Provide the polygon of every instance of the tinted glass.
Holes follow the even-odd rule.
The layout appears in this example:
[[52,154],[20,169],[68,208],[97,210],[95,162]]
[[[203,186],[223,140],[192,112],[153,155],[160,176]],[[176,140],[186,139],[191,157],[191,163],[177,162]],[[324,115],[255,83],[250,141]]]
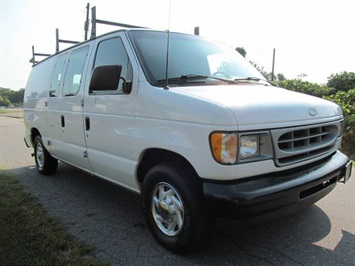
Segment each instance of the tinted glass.
[[[245,60],[240,54],[230,47],[196,36],[176,33],[170,33],[169,39],[168,78],[172,78],[191,75],[212,76],[216,76],[232,80],[240,78],[251,77],[263,78],[260,73]],[[130,31],[129,33],[140,60],[144,68],[147,77],[150,82],[156,85],[166,77],[166,70],[167,44],[168,36],[166,32],[150,31]]]
[[123,79],[120,80],[118,88],[118,92],[122,92],[123,88],[123,84],[124,80],[128,83],[132,83],[132,67],[128,56],[121,39],[119,38],[112,38],[114,39],[103,40],[99,45],[96,54],[94,68],[98,66],[109,65],[122,65],[121,76]]
[[67,57],[67,54],[62,54],[64,55],[59,56],[54,67],[54,71],[53,72],[51,81],[50,85],[49,94],[50,97],[54,97],[58,96],[58,94],[62,79],[63,75],[64,65],[66,61]]
[[83,70],[87,56],[88,50],[89,50],[89,46],[85,46],[85,47],[75,50],[71,53],[69,59],[67,69],[65,75],[65,79],[63,87],[63,96],[72,96],[77,95],[78,92],[80,88],[81,81]]

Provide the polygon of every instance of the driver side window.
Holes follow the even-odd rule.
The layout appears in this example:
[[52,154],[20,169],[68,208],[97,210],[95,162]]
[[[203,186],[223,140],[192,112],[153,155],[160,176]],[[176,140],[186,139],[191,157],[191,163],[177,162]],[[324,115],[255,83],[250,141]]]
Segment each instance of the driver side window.
[[112,65],[121,65],[122,67],[121,74],[121,78],[118,85],[117,91],[114,92],[123,93],[123,86],[132,86],[133,72],[131,63],[128,56],[121,39],[117,37],[117,38],[108,39],[100,42],[97,49],[96,54],[95,60],[94,67],[95,68],[99,66]]

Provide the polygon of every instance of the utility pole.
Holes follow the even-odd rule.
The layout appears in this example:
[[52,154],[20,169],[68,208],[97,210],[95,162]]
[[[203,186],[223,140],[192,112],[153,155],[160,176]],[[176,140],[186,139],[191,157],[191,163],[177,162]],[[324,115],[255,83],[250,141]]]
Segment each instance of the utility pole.
[[273,57],[272,68],[272,72],[271,81],[275,80],[274,79],[274,73],[275,59],[275,47],[273,50]]

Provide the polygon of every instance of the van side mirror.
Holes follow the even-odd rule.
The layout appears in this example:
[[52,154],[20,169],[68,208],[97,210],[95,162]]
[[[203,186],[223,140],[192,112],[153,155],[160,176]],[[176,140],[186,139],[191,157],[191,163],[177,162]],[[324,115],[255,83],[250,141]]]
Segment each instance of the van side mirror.
[[89,88],[89,92],[98,91],[109,91],[117,90],[121,74],[122,66],[120,65],[107,65],[103,66],[99,66],[94,69],[91,79]]

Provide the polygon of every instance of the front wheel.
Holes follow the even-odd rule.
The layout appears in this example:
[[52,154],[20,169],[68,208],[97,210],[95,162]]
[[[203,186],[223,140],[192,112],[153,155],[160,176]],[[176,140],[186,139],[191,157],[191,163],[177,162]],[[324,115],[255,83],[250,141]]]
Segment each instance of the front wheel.
[[44,175],[49,175],[55,173],[57,169],[58,164],[58,160],[52,157],[46,149],[43,144],[42,140],[40,136],[36,136],[34,142],[34,152],[36,167],[39,173],[43,174]]
[[155,239],[164,247],[176,253],[183,253],[197,248],[208,242],[212,238],[215,224],[215,218],[209,215],[205,209],[202,194],[202,185],[199,181],[195,172],[184,164],[171,162],[154,166],[146,175],[143,183],[142,190],[144,213],[146,221]]

